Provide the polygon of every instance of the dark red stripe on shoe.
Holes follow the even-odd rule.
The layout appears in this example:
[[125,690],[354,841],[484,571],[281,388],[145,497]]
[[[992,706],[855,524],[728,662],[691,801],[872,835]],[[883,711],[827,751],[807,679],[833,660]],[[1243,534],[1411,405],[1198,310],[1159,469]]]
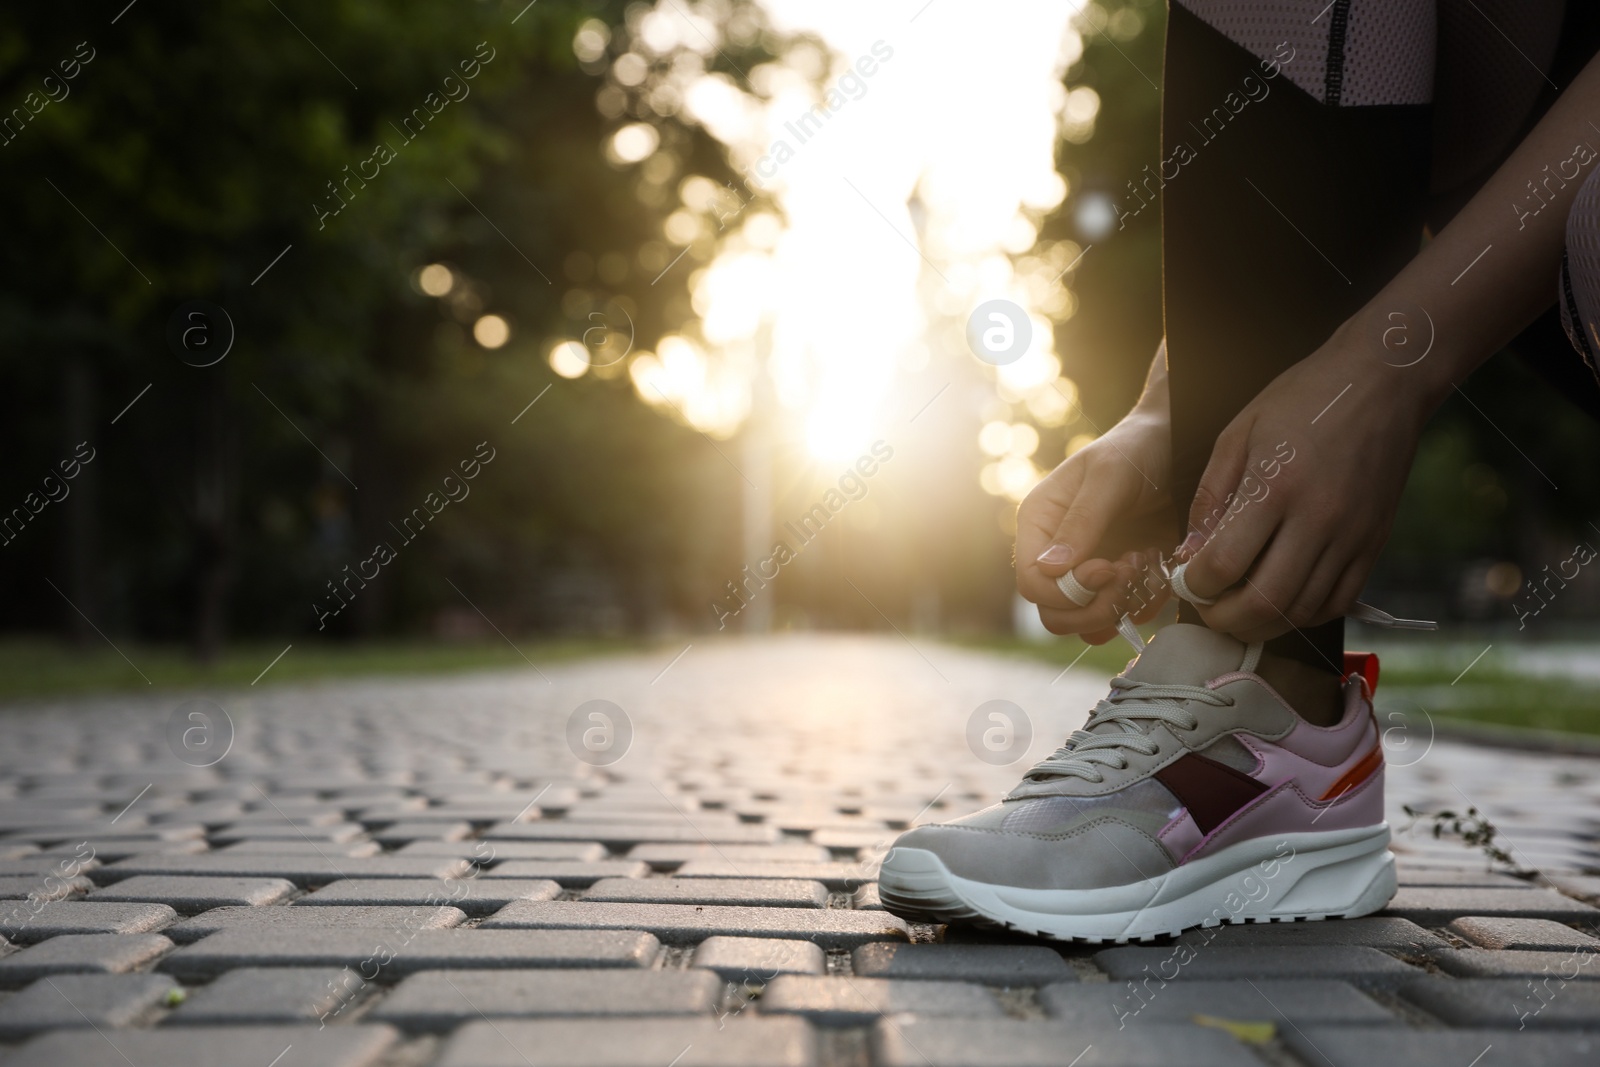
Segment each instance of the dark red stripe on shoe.
[[1203,834],[1208,834],[1232,815],[1267,790],[1266,785],[1236,769],[1196,753],[1189,753],[1156,772],[1154,777],[1183,803]]

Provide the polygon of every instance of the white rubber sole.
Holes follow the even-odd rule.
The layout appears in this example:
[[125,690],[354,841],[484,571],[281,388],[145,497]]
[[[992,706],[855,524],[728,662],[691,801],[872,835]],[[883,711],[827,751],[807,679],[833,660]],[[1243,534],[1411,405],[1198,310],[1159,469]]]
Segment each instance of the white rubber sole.
[[1397,886],[1389,829],[1386,823],[1349,830],[1295,833],[1246,841],[1143,882],[1088,890],[1051,890],[987,883],[953,875],[933,851],[893,847],[884,859],[879,876],[879,893],[887,910],[911,921],[995,925],[1050,939],[1120,943],[1178,934],[1181,930],[1231,923],[1312,920],[1361,916],[1380,910],[1393,897]]

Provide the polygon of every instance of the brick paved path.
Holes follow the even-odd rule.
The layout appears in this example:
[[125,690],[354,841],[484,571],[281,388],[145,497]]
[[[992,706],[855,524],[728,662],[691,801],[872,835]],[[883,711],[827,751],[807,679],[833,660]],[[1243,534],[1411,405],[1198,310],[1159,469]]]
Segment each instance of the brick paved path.
[[457,1067],[868,1065],[1451,1065],[1600,1063],[1600,944],[1585,893],[1600,894],[1593,840],[1600,779],[1591,760],[1488,751],[1432,740],[1425,715],[1389,716],[1392,825],[1408,824],[1398,805],[1488,811],[1517,861],[1543,870],[1563,892],[1496,874],[1461,843],[1401,832],[1402,892],[1384,916],[1343,922],[1235,927],[1130,947],[1059,946],[981,932],[905,925],[877,906],[874,861],[900,828],[984,806],[1078,723],[1103,690],[1103,679],[901,639],[811,638],[696,645],[675,662],[669,654],[444,680],[348,683],[220,696],[224,707],[165,698],[8,709],[0,720],[0,1066]]

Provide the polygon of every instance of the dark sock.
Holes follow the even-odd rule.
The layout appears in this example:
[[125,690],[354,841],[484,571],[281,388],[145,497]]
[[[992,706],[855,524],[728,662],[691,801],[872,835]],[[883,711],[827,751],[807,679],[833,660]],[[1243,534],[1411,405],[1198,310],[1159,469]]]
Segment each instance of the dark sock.
[[[1342,677],[1343,673],[1343,619],[1296,631],[1265,642],[1262,663],[1258,671],[1302,717],[1315,724],[1324,726],[1336,724],[1343,715]],[[1205,622],[1193,605],[1180,601],[1177,621],[1204,626]]]

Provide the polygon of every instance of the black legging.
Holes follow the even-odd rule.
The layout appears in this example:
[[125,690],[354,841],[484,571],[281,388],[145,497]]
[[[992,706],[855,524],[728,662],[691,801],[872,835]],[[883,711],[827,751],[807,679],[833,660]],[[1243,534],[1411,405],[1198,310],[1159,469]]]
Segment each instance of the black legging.
[[[1169,14],[1162,109],[1163,289],[1173,435],[1173,492],[1181,528],[1218,434],[1277,375],[1312,352],[1401,269],[1419,248],[1428,188],[1431,107],[1427,104],[1345,107],[1326,105],[1252,54],[1175,3]],[[1269,641],[1268,650],[1328,670],[1340,670],[1343,650],[1342,619]],[[1180,620],[1201,623],[1192,606],[1181,604]]]

